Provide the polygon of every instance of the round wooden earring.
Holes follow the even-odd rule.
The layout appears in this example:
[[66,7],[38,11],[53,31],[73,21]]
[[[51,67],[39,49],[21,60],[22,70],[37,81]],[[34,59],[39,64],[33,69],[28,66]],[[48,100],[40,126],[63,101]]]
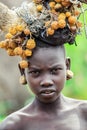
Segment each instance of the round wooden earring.
[[22,75],[22,77],[21,75],[19,80],[20,84],[24,85],[28,83],[27,82],[25,76],[26,75]]
[[71,70],[67,70],[66,74],[67,80],[72,79],[74,74],[73,73]]

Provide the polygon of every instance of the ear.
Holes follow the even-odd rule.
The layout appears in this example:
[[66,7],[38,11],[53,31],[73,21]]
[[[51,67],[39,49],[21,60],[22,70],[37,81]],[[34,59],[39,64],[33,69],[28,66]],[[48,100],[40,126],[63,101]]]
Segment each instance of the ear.
[[18,67],[21,75],[25,75],[25,69],[22,69],[20,66],[20,64],[18,64]]
[[73,73],[70,69],[70,65],[71,61],[69,57],[67,58],[66,59],[66,78],[67,80],[72,79],[74,74]]
[[27,82],[25,74],[25,69],[22,69],[18,63],[19,70],[21,74],[21,76],[19,80],[19,82],[23,85],[27,84]]
[[66,70],[70,70],[71,59],[68,57],[66,59]]

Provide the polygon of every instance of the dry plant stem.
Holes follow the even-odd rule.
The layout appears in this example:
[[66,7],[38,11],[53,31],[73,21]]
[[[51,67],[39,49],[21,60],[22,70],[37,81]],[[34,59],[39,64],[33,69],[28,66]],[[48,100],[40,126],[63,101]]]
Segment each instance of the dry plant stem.
[[81,2],[87,4],[87,0],[78,0]]
[[70,0],[71,3],[76,4],[80,1],[77,0]]

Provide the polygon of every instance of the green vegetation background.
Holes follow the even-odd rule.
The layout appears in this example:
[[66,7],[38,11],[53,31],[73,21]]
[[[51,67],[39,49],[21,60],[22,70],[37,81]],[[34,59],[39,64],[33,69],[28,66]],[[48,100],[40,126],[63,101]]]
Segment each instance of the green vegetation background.
[[[87,88],[87,36],[85,34],[84,27],[83,25],[82,32],[81,34],[77,36],[76,41],[77,46],[73,45],[69,46],[68,44],[65,45],[67,53],[67,57],[68,55],[71,59],[71,69],[74,73],[74,75],[73,79],[70,80],[66,82],[66,85],[63,91],[63,93],[67,96],[79,99],[82,99],[87,100],[87,90],[86,92]],[[87,31],[87,11],[85,11],[85,15],[86,27],[86,33]],[[83,19],[83,15],[81,15],[80,20],[81,21],[83,22],[84,21]],[[85,8],[87,8],[87,5],[85,5]]]
[[[76,40],[77,46],[73,45],[70,45],[66,44],[65,47],[67,52],[67,56],[71,58],[71,69],[74,73],[74,75],[73,79],[66,81],[66,83],[65,87],[63,91],[64,95],[74,98],[78,99],[82,99],[87,100],[87,90],[86,92],[87,88],[87,41],[84,31],[84,26],[82,30],[84,32],[78,36],[77,36]],[[4,112],[3,114],[1,115],[0,116],[0,121],[3,120],[3,119],[6,115],[4,115],[4,113],[7,114],[5,112],[6,108],[3,107],[3,104],[0,104],[0,110],[1,108]],[[31,94],[31,98],[29,98],[29,100],[25,102],[24,106],[25,105],[30,102],[33,98],[33,93],[32,95],[31,91],[29,91]],[[87,10],[85,13],[85,19],[87,22]],[[80,20],[83,21],[83,15],[81,15]]]

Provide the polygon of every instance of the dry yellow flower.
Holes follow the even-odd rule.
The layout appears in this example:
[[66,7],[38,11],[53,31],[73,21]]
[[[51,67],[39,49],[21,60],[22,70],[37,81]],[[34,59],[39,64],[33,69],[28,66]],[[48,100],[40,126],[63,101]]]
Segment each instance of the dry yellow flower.
[[4,48],[4,41],[1,41],[0,44],[0,48]]
[[58,20],[62,20],[61,19],[65,20],[66,16],[65,13],[60,13],[58,17]]
[[24,69],[28,67],[28,62],[26,60],[22,60],[22,62],[21,60],[19,64],[20,66],[20,67]]
[[75,16],[77,16],[81,13],[80,12],[79,10],[75,10],[74,13]]
[[22,32],[24,28],[22,25],[17,25],[16,28],[17,31]]
[[37,11],[42,11],[43,7],[40,3],[38,6],[37,4]]
[[66,26],[66,21],[62,19],[61,18],[58,22],[58,27],[62,29]]
[[15,43],[11,40],[10,39],[8,46],[10,48],[15,49],[17,47],[16,43]]
[[10,32],[13,36],[14,35],[18,32],[17,31],[15,27],[11,27],[9,30],[9,34]]
[[79,21],[77,21],[76,24],[77,27],[80,28],[82,27],[82,23]]
[[52,13],[57,15],[57,13],[55,9],[54,8],[51,10],[51,14]]
[[10,39],[14,36],[10,33],[7,33],[5,36],[6,39]]
[[51,28],[55,30],[59,29],[58,28],[58,21],[53,21],[51,24]]
[[71,11],[70,13],[69,11],[65,13],[66,17],[70,17],[71,15]]
[[24,31],[25,36],[26,35],[29,35],[30,34],[30,30],[26,28]]
[[57,10],[63,7],[62,6],[62,5],[58,3],[54,6],[55,11],[56,10]]
[[50,8],[54,8],[55,4],[55,2],[49,2],[49,4]]
[[5,41],[1,41],[0,44],[0,48],[5,48],[5,50],[8,46],[8,43]]
[[15,55],[21,55],[23,51],[22,48],[23,47],[16,47],[14,50]]
[[26,46],[28,49],[32,49],[35,48],[36,44],[35,40],[33,39],[29,39],[27,42]]
[[62,1],[61,4],[65,7],[71,6],[69,5],[72,3],[69,2]]
[[9,48],[7,50],[8,55],[11,56],[15,56],[13,49]]
[[33,0],[37,5],[39,3],[43,0]]
[[75,16],[71,16],[68,18],[68,22],[71,24],[75,24],[77,20]]
[[55,2],[61,2],[61,0],[55,0]]
[[32,51],[28,49],[27,49],[24,51],[26,57],[27,56],[31,56],[32,55]]
[[26,59],[25,51],[24,49],[21,55],[20,55],[22,59]]
[[53,35],[55,31],[53,31],[55,30],[49,27],[47,30],[47,35]]

